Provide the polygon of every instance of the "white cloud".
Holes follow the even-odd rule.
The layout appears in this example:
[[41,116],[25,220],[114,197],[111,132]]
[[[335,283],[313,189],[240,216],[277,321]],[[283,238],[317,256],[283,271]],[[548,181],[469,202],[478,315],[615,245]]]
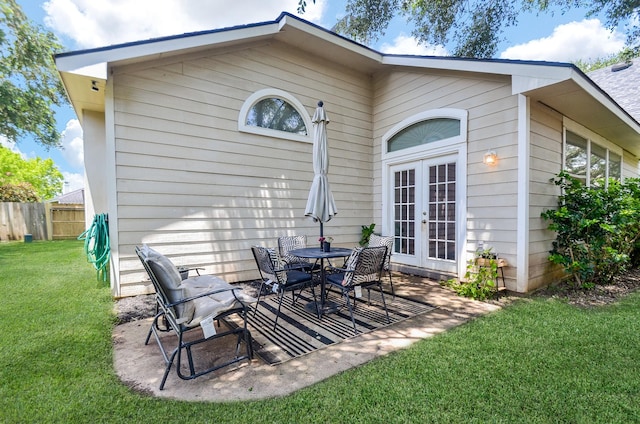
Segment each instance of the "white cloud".
[[[46,13],[45,23],[59,35],[70,37],[81,48],[89,48],[125,42],[143,40],[156,37],[275,20],[283,10],[296,15],[298,0],[243,0],[240,5],[228,1],[174,0],[49,0],[42,5]],[[308,0],[306,13],[302,17],[306,20],[316,22],[320,21],[325,10],[327,0],[316,0],[316,4]]]
[[426,46],[418,44],[416,38],[401,34],[394,39],[392,44],[387,43],[383,43],[380,48],[381,53],[392,54],[416,55],[429,56],[446,56],[449,54],[444,46],[436,46],[430,45]]
[[64,183],[63,194],[80,189],[84,187],[84,174],[66,172],[62,172],[64,179]]
[[606,57],[619,52],[624,47],[625,41],[624,35],[616,31],[612,32],[604,27],[598,19],[586,19],[580,22],[572,22],[557,26],[551,36],[530,41],[526,43],[507,48],[499,57],[506,59],[541,60],[550,61],[572,62],[579,60],[593,60]]
[[75,168],[82,169],[84,164],[83,141],[83,131],[78,120],[72,119],[67,122],[66,127],[61,134],[61,142],[63,147],[61,150],[61,154],[68,163]]

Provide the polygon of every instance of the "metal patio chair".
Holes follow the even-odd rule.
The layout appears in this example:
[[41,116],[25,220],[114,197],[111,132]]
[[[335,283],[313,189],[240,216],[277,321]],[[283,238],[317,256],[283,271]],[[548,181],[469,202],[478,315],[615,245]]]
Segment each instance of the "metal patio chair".
[[[357,293],[363,289],[369,290],[375,286],[379,289],[384,310],[386,314],[388,324],[390,319],[385,300],[381,280],[386,252],[386,246],[380,246],[378,247],[359,247],[355,249],[352,254],[347,260],[343,268],[338,268],[330,267],[326,279],[331,288],[337,289],[343,296],[349,310],[355,333],[357,336],[357,330],[353,312],[356,305]],[[354,295],[353,305],[351,304],[350,293]]]
[[263,294],[263,287],[268,286],[273,293],[277,294],[278,298],[278,308],[274,322],[274,331],[275,331],[280,313],[284,294],[288,291],[292,293],[292,302],[295,303],[297,299],[294,291],[299,290],[298,298],[303,289],[311,289],[314,301],[316,302],[315,286],[317,283],[312,274],[298,269],[287,269],[285,264],[276,250],[259,246],[252,246],[252,252],[261,277],[261,284],[258,293],[258,298],[254,314],[256,314],[260,299]]
[[311,263],[309,259],[296,256],[289,253],[292,250],[307,247],[307,237],[303,235],[301,236],[282,236],[278,238],[278,248],[280,256],[285,265],[285,268],[299,270],[307,272],[316,271],[320,269],[317,263]]
[[[175,360],[177,374],[181,379],[190,380],[244,360],[251,360],[253,356],[250,333],[247,327],[247,316],[250,306],[256,299],[242,292],[242,288],[232,286],[220,278],[208,275],[199,276],[182,280],[179,271],[168,258],[143,244],[135,250],[154,286],[157,306],[157,311],[146,339],[145,344],[154,336],[163,356],[166,366],[159,390],[163,390],[170,370]],[[216,357],[216,364],[197,370],[192,352],[195,346],[209,341],[213,346],[218,339],[231,335],[237,335],[235,356],[225,359],[220,363]],[[220,322],[235,315],[241,318],[242,325],[226,325],[230,329],[221,332],[214,327],[220,327]],[[166,337],[160,337],[160,332],[172,332],[177,336],[177,346],[170,351],[165,347]],[[183,350],[187,354],[188,374],[183,373],[182,366]],[[185,341],[185,333],[189,332],[192,336],[202,328],[202,336],[190,337]],[[245,342],[246,352],[240,355],[240,344]]]
[[394,248],[394,237],[390,236],[380,236],[375,234],[371,234],[368,243],[368,247],[372,247],[385,246],[387,249],[387,253],[385,258],[383,270],[387,273],[389,280],[391,291],[395,299],[395,292],[393,284],[390,263],[391,256]]

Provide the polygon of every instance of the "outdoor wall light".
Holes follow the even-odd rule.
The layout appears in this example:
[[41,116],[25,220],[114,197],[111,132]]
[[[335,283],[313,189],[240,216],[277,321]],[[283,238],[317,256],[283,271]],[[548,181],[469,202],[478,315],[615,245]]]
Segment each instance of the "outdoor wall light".
[[483,163],[490,166],[493,166],[497,164],[497,154],[495,151],[491,150],[486,152],[483,157]]
[[99,91],[99,87],[97,85],[97,81],[93,80],[91,82],[91,90],[95,92],[97,92]]

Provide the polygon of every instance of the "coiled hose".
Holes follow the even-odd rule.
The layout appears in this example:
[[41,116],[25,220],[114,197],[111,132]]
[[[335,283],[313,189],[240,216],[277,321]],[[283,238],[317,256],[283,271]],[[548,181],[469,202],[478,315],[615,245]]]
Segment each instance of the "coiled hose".
[[110,246],[108,224],[108,214],[96,214],[94,218],[92,225],[78,237],[78,240],[84,240],[84,249],[88,262],[93,264],[97,271],[97,276],[98,280],[107,281],[109,261],[110,259]]

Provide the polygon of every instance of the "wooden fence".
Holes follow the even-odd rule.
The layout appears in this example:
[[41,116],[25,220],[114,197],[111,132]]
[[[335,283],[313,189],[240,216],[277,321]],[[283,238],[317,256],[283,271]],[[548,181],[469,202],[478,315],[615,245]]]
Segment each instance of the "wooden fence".
[[32,240],[50,240],[76,238],[85,230],[84,205],[48,203],[26,203],[4,202],[0,204],[0,240],[23,240],[26,234],[31,234]]

